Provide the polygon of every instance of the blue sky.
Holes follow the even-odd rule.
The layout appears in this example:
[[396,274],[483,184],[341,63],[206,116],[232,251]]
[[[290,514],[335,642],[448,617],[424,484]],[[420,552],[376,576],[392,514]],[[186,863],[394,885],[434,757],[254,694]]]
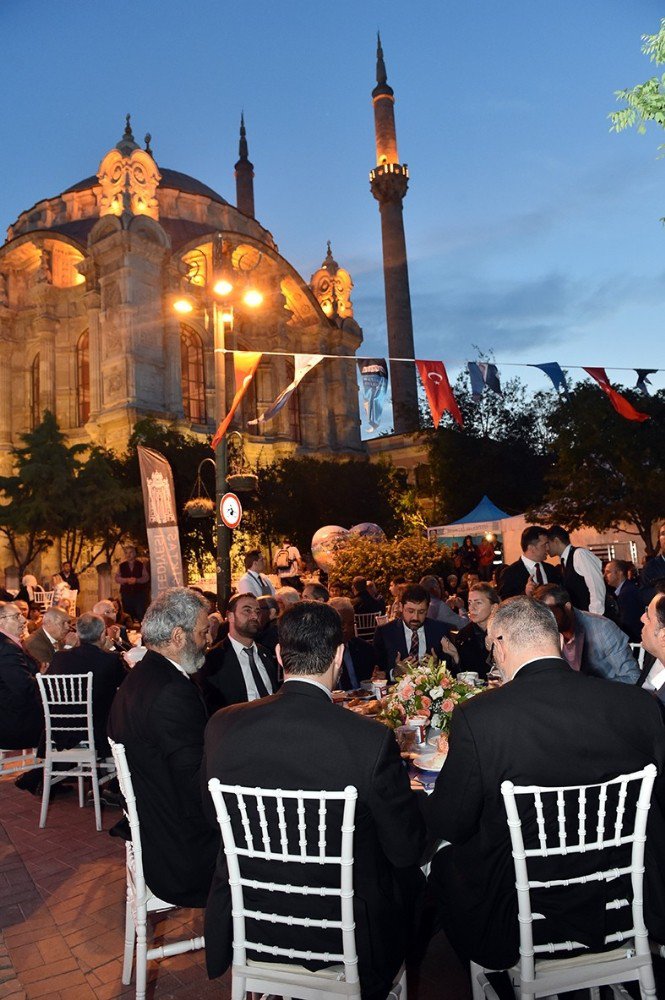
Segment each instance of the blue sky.
[[[665,367],[661,343],[665,292],[665,165],[656,148],[665,135],[609,134],[607,115],[615,106],[613,91],[644,80],[653,70],[641,51],[641,34],[657,30],[662,10],[651,0],[507,0],[502,5],[488,0],[340,0],[336,3],[202,0],[191,6],[170,0],[4,0],[0,5],[2,128],[0,224],[4,229],[25,208],[91,174],[122,132],[124,114],[130,110],[137,139],[150,130],[157,163],[195,175],[233,202],[239,111],[244,108],[255,172],[256,214],[306,280],[320,264],[330,238],[336,259],[353,274],[356,317],[366,333],[365,353],[387,353],[378,208],[369,192],[368,172],[374,164],[372,105],[376,28],[381,28],[390,85],[395,89],[399,150],[412,175],[405,208],[417,356],[443,358],[452,378],[477,347],[493,351],[505,377],[518,372],[507,364],[557,360],[563,365]],[[613,379],[633,384],[632,372],[609,372]],[[546,379],[530,372],[528,383],[545,388]]]

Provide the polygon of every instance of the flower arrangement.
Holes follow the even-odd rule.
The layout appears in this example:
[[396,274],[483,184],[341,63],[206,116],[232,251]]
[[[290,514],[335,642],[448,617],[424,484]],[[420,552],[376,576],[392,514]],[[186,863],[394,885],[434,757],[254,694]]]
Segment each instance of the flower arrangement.
[[382,711],[383,721],[394,729],[405,724],[407,719],[421,716],[430,725],[445,735],[449,732],[451,714],[456,705],[479,693],[479,689],[453,677],[448,670],[445,660],[439,660],[433,653],[414,663],[407,661],[398,661],[398,667],[405,671],[387,698]]

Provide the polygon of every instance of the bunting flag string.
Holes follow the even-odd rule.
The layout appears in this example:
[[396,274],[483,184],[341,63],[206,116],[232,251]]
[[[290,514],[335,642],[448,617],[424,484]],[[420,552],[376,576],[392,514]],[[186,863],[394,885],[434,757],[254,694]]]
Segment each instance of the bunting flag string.
[[635,369],[638,378],[635,387],[636,390],[647,396],[649,395],[648,387],[652,384],[648,376],[658,373],[658,369]]
[[210,446],[214,451],[222,440],[245,393],[250,384],[262,357],[262,352],[233,352],[234,356],[235,388],[235,395],[230,409],[226,416],[219,426],[211,442]]
[[319,355],[295,354],[294,359],[294,377],[290,384],[280,393],[266,411],[257,418],[249,421],[248,425],[261,425],[271,420],[283,409],[306,374],[322,360],[323,356]]
[[540,369],[551,381],[556,390],[563,389],[564,393],[568,394],[568,384],[561,366],[555,362],[549,362],[551,363],[532,364],[528,366]]
[[378,429],[383,411],[383,403],[387,393],[388,381],[388,369],[385,359],[361,359],[357,362],[363,388],[363,406],[368,423],[369,430],[373,432]]
[[[337,354],[307,355],[284,351],[264,351],[259,353],[227,348],[215,348],[234,358],[236,393],[232,406],[213,438],[211,447],[215,448],[226,432],[236,410],[253,377],[262,357],[286,357],[294,359],[295,374],[292,382],[278,396],[264,414],[248,423],[256,425],[272,419],[286,403],[304,376],[321,360],[330,359],[357,362],[364,393],[364,406],[370,430],[378,429],[388,382],[387,361],[411,362],[416,365],[424,387],[434,422],[437,427],[443,412],[449,412],[461,427],[462,416],[454,396],[443,362],[410,358],[396,358],[380,359]],[[566,369],[582,370],[589,374],[608,397],[615,411],[625,419],[641,422],[648,420],[650,415],[639,411],[623,396],[611,386],[605,368],[565,364]],[[502,395],[497,364],[483,362],[464,362],[470,377],[473,398],[478,401],[486,387]],[[501,367],[531,367],[540,369],[551,381],[555,389],[568,393],[569,387],[562,366],[556,362],[541,363],[505,362]],[[639,376],[634,389],[648,396],[651,383],[649,376],[658,373],[661,369],[631,368],[613,368],[614,371],[633,371]],[[456,359],[452,363],[458,365],[463,363]]]
[[463,427],[463,420],[462,415],[453,393],[444,364],[440,361],[432,361],[416,360],[416,364],[429,404],[435,430],[439,425],[440,420],[444,411],[449,412],[459,426]]
[[585,368],[584,370],[598,383],[600,387],[607,395],[613,407],[620,415],[626,419],[636,421],[644,421],[649,419],[649,415],[636,410],[628,400],[611,387],[608,377],[604,368]]

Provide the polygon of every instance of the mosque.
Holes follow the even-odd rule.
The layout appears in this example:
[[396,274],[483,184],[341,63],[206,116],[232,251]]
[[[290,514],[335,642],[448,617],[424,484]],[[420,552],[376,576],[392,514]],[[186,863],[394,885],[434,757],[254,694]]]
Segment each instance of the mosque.
[[[147,134],[143,149],[135,139],[128,114],[123,136],[102,158],[97,173],[23,211],[9,228],[0,252],[0,469],[6,471],[12,447],[51,410],[71,443],[98,443],[122,452],[136,422],[146,415],[205,436],[214,432],[232,375],[218,346],[265,353],[234,423],[244,433],[249,460],[265,462],[288,454],[363,456],[388,452],[396,463],[413,468],[418,417],[415,365],[391,365],[394,434],[365,444],[361,439],[355,356],[362,343],[362,331],[353,314],[350,274],[334,260],[330,247],[321,267],[307,282],[281,254],[273,236],[255,217],[253,178],[244,120],[240,125],[239,157],[235,166],[235,206],[200,180],[157,163]],[[403,358],[415,356],[402,206],[408,183],[408,169],[398,158],[394,105],[379,39],[373,100],[377,162],[370,174],[371,191],[380,207],[389,355]],[[267,424],[250,425],[294,376],[293,358],[288,352],[351,356],[344,360],[325,359],[307,376],[306,391],[296,391],[277,417]]]

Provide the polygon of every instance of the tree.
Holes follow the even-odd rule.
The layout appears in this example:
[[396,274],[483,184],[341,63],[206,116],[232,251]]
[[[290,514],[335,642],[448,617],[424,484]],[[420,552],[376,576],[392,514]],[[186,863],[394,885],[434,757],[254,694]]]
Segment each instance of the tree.
[[358,537],[351,538],[339,554],[331,578],[350,589],[353,578],[359,575],[373,580],[384,595],[388,594],[388,588],[392,579],[398,575],[416,581],[431,573],[445,577],[452,569],[449,550],[430,540],[415,536],[378,542]]
[[486,389],[478,402],[473,400],[467,372],[462,372],[456,382],[454,392],[464,420],[464,428],[459,428],[447,414],[438,429],[426,431],[429,447],[430,470],[435,501],[435,517],[441,523],[448,523],[467,513],[487,494],[498,506],[510,513],[519,513],[540,500],[544,492],[544,476],[552,463],[546,420],[547,415],[556,398],[554,393],[541,392],[527,398],[526,386],[516,377],[504,383],[502,395]]
[[529,513],[530,520],[564,524],[570,530],[587,524],[601,531],[616,527],[622,522],[632,522],[645,543],[648,554],[653,552],[651,533],[653,523],[665,516],[665,497],[662,486],[665,469],[665,390],[648,397],[617,387],[639,410],[649,413],[652,419],[642,423],[626,420],[614,411],[604,393],[590,383],[578,383],[567,398],[562,397],[548,415],[547,421],[557,461],[546,475],[546,490],[542,503],[535,505]]
[[20,436],[24,446],[11,449],[15,470],[13,475],[0,477],[0,490],[3,501],[0,511],[0,532],[6,537],[21,578],[30,563],[51,547],[55,538],[64,533],[71,517],[76,476],[81,466],[78,455],[85,450],[84,446],[68,446],[53,414],[46,410],[42,422],[32,431]]
[[[661,127],[665,127],[665,74],[652,77],[642,84],[614,92],[617,100],[625,102],[625,107],[609,115],[612,131],[620,132],[630,127],[637,126],[638,132],[645,133],[647,123],[653,121]],[[660,21],[659,31],[655,34],[642,36],[642,51],[656,65],[665,64],[665,18]]]
[[400,513],[401,503],[407,487],[403,476],[391,464],[352,460],[321,460],[313,458],[290,457],[258,469],[258,494],[242,525],[271,547],[283,536],[289,536],[302,551],[308,550],[314,533],[325,524],[338,524],[348,528],[359,522],[370,521],[379,524],[389,536],[404,529],[405,519]]

